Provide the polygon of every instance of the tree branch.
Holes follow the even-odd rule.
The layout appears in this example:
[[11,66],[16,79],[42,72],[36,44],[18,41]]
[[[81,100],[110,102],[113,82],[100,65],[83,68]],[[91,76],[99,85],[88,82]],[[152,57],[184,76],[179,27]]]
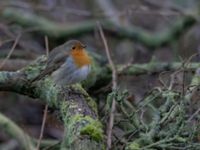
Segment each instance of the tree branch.
[[50,106],[55,108],[59,110],[61,118],[64,123],[66,131],[65,136],[62,143],[62,149],[75,149],[77,150],[85,148],[90,149],[101,149],[103,146],[103,133],[102,126],[98,118],[96,105],[95,101],[90,98],[89,96],[80,85],[74,85],[67,87],[60,88],[53,83],[50,77],[49,79],[48,77],[41,81],[36,82],[32,84],[29,81],[39,73],[45,67],[46,57],[41,57],[32,64],[28,66],[23,69],[16,72],[0,72],[0,91],[11,91],[15,92],[35,98],[39,98],[42,101]]
[[[27,12],[24,12],[24,10],[17,9],[11,8],[4,8],[0,14],[0,15],[6,19],[13,21],[21,25],[35,28],[39,33],[43,33],[51,37],[63,37],[83,35],[84,34],[93,32],[96,25],[96,20],[92,21],[85,21],[80,23],[66,24],[57,23],[40,16]],[[139,42],[145,45],[145,46],[153,48],[161,46],[165,44],[169,44],[171,42],[175,40],[178,40],[180,36],[186,32],[186,30],[191,28],[197,21],[194,16],[184,16],[184,17],[180,19],[176,22],[170,27],[162,32],[151,34],[145,31],[140,28],[134,26],[130,27],[127,27],[119,26],[108,20],[101,20],[102,26],[103,28],[109,32],[116,34],[116,36],[124,38],[129,38]]]
[[31,138],[26,134],[14,123],[9,119],[0,113],[0,125],[1,129],[2,129],[11,136],[16,139],[25,150],[36,150],[36,148],[31,140]]
[[[108,61],[111,67],[112,73],[112,91],[115,91],[117,88],[117,72],[115,66],[111,57],[109,48],[104,33],[100,24],[98,22],[98,26],[100,34],[100,35],[102,39],[105,49]],[[116,101],[114,97],[112,100],[112,104],[109,116],[109,122],[107,126],[107,148],[105,149],[109,150],[111,149],[112,143],[112,132],[114,123],[115,113],[116,105]]]

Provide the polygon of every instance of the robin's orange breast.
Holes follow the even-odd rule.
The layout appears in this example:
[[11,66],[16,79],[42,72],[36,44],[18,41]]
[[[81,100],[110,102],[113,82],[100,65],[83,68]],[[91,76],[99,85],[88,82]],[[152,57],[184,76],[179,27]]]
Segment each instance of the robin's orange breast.
[[76,50],[71,52],[71,55],[73,59],[75,64],[80,68],[84,66],[90,65],[91,64],[91,60],[89,56],[85,50],[83,49],[79,49],[81,50]]

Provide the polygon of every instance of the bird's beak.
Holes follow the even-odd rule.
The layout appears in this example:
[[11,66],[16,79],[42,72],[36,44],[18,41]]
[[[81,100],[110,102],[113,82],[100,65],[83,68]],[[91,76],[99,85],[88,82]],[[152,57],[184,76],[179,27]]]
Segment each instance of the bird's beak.
[[86,48],[87,46],[86,45],[82,45],[82,48]]

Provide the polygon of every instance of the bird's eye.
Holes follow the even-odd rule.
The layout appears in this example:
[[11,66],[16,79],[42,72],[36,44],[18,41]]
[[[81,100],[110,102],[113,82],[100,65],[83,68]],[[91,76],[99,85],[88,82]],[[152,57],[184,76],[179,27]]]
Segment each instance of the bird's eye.
[[73,46],[72,49],[75,50],[76,48],[77,47]]

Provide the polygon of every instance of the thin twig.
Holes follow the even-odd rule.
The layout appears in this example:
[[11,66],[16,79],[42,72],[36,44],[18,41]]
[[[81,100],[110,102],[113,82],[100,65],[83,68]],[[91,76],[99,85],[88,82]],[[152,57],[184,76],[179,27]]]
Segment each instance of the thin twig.
[[6,62],[10,57],[14,51],[16,46],[17,46],[18,43],[21,36],[21,34],[19,34],[16,38],[14,43],[6,58],[4,60],[0,65],[0,69],[3,67]]
[[[4,70],[9,71],[15,71],[20,69],[26,66],[32,62],[31,60],[16,59],[8,59],[0,69],[1,72],[2,70],[6,71]],[[5,59],[0,59],[0,65],[4,60]]]
[[[100,24],[101,23],[97,23],[100,33],[100,35],[102,39],[105,49],[108,60],[112,71],[112,91],[115,91],[117,88],[117,72],[114,64],[110,55],[110,54],[106,38],[105,37],[104,33]],[[110,115],[109,122],[107,128],[107,148],[106,148],[107,150],[111,149],[112,139],[112,132],[114,121],[114,115],[116,106],[116,102],[114,98],[113,97],[112,104],[110,113],[109,117]]]
[[188,122],[190,122],[195,116],[199,114],[200,110],[200,108],[196,111],[195,111],[187,121]]
[[[45,107],[44,111],[42,124],[39,138],[37,145],[37,150],[39,150],[41,141],[43,136],[45,124],[47,115],[48,108],[48,104],[46,104]],[[49,55],[49,49],[48,38],[49,37],[45,36],[45,42],[46,52],[47,58]]]
[[45,124],[47,115],[48,107],[48,105],[45,105],[45,107],[43,117],[42,126],[41,127],[39,139],[37,144],[37,148],[35,149],[39,150],[41,142],[43,136]]
[[49,43],[48,38],[49,37],[45,36],[45,41],[46,53],[47,58],[49,55]]

